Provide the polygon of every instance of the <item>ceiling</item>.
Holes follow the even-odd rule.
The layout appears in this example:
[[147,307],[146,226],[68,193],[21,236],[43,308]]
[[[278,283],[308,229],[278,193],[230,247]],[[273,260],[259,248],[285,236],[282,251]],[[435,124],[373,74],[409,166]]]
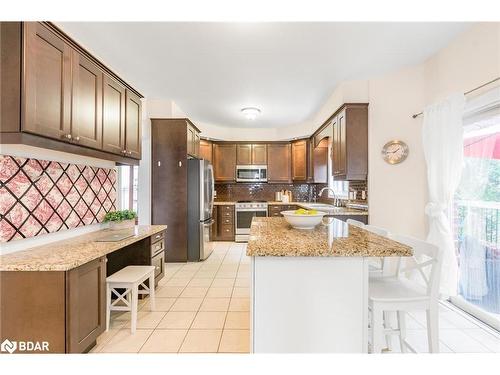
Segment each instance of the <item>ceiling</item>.
[[[65,22],[56,24],[136,88],[148,98],[173,100],[192,120],[226,127],[276,128],[299,124],[311,119],[339,83],[348,80],[364,79],[423,61],[445,46],[469,25],[464,23],[235,23],[112,22]],[[242,107],[259,107],[262,113],[255,121],[246,120],[240,112]]]

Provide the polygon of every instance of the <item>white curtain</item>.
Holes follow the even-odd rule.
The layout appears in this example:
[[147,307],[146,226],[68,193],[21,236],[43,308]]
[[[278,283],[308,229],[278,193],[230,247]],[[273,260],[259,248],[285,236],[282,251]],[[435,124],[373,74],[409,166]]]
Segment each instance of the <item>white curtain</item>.
[[423,138],[424,153],[427,166],[427,172],[429,196],[429,201],[425,207],[425,211],[429,218],[429,231],[427,240],[439,246],[443,252],[443,266],[441,275],[441,293],[450,296],[457,295],[457,283],[458,267],[450,222],[446,215],[461,177],[463,156],[463,116],[465,104],[464,95],[456,93],[450,96],[443,102],[426,107],[424,111]]

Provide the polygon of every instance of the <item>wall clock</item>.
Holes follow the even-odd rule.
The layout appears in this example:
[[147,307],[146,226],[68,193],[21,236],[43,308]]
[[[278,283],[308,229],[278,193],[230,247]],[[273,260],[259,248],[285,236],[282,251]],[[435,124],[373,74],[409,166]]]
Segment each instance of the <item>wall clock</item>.
[[384,145],[382,149],[382,156],[385,161],[390,164],[397,164],[403,162],[407,157],[409,153],[409,148],[407,144],[402,141],[396,140],[391,140]]

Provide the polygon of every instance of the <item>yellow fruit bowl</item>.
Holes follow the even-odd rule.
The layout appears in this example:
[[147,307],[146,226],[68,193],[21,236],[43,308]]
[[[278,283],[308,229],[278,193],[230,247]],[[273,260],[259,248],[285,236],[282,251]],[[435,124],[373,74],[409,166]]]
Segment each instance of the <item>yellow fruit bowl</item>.
[[327,213],[314,210],[298,209],[300,210],[296,210],[282,211],[281,213],[285,219],[293,228],[298,229],[314,229],[314,227],[321,223],[322,219]]

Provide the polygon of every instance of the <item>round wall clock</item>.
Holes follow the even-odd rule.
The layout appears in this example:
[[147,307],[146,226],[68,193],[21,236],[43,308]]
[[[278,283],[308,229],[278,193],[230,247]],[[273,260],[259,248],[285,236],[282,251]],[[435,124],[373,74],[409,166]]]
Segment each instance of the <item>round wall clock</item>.
[[407,157],[409,152],[409,148],[407,144],[402,141],[397,140],[393,140],[388,142],[383,146],[382,151],[382,156],[385,161],[390,164],[397,164],[403,162]]

